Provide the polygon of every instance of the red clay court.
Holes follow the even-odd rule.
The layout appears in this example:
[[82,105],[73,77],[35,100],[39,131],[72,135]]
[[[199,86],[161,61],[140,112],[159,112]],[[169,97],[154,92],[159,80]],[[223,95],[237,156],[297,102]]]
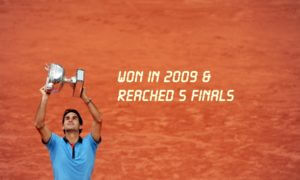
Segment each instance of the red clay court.
[[[300,179],[300,50],[300,2],[295,0],[226,0],[130,0],[97,1],[93,0],[82,1],[60,0],[0,0],[0,143],[0,179],[53,179],[50,160],[47,149],[41,142],[40,137],[33,124],[34,117],[40,98],[39,88],[45,83],[46,73],[43,68],[45,63],[54,62],[63,65],[69,75],[73,75],[76,68],[80,67],[86,70],[86,81],[87,93],[103,113],[103,141],[98,150],[92,179],[127,179],[131,180],[140,179],[167,180],[171,179],[204,180],[296,180]],[[117,102],[117,96],[120,88],[129,89],[234,89],[235,100],[230,102]],[[212,81],[206,84],[200,83],[139,83],[117,84],[117,75],[120,70],[164,71],[169,70],[189,71],[196,70],[200,72],[207,70],[212,72]],[[58,94],[51,95],[48,106],[46,120],[52,131],[62,136],[61,123],[62,112],[67,108],[77,108],[84,118],[83,135],[88,134],[92,119],[81,99],[71,96],[71,89],[67,86]]]

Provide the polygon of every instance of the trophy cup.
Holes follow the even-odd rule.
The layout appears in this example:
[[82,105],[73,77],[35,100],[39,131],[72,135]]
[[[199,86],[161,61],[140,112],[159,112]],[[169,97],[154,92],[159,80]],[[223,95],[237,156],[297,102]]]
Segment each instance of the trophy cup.
[[81,95],[84,83],[84,70],[82,69],[77,69],[76,74],[77,75],[70,77],[72,78],[67,78],[65,75],[65,71],[63,67],[57,64],[49,64],[51,65],[47,67],[46,70],[48,70],[48,76],[46,81],[45,90],[48,94],[59,92],[62,88],[64,84],[65,83],[66,83],[70,84],[73,89],[73,96],[78,97],[82,96]]

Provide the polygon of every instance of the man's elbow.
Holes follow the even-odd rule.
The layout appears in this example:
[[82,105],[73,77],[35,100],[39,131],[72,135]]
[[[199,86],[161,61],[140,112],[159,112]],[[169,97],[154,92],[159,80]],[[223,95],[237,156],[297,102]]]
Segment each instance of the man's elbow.
[[94,121],[98,124],[102,124],[102,118],[94,118]]
[[94,116],[94,120],[98,123],[102,123],[102,116],[99,112],[98,114]]
[[44,122],[35,122],[34,125],[36,128],[36,129],[40,129],[44,127],[45,126]]

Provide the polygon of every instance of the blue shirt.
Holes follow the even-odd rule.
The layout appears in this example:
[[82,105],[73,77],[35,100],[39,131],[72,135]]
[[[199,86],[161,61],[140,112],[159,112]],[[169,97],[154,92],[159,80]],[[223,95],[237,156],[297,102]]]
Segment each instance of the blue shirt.
[[90,179],[93,171],[94,164],[96,152],[98,145],[101,141],[97,142],[94,140],[90,133],[85,137],[83,139],[80,137],[77,143],[72,147],[68,140],[59,136],[54,133],[52,133],[50,138],[46,145],[49,152],[53,170],[54,180],[86,180]]

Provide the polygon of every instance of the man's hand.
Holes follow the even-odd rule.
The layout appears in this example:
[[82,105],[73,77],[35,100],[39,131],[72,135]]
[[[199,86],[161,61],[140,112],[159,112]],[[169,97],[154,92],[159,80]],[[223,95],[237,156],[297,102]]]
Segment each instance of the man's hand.
[[44,86],[40,88],[40,91],[43,97],[45,97],[43,96],[47,97],[51,94],[49,93],[47,93],[45,87],[46,86]]
[[49,69],[49,65],[47,64],[46,63],[44,68],[48,73]]

